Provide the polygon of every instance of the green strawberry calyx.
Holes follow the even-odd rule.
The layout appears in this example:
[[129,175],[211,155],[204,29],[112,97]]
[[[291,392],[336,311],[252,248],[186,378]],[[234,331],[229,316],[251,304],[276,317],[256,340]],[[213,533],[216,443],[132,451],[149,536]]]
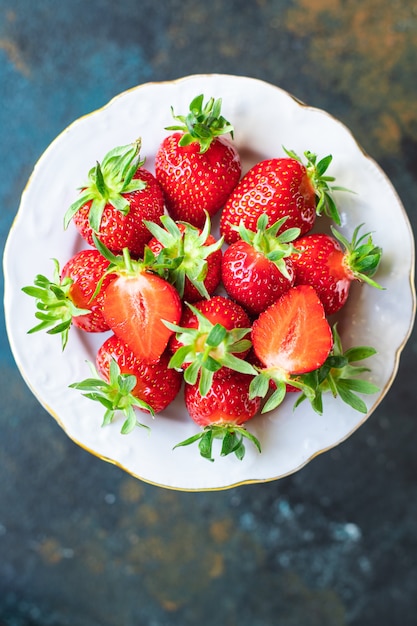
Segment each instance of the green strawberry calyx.
[[48,334],[61,334],[62,350],[64,350],[68,342],[69,330],[71,326],[73,317],[89,314],[90,310],[77,307],[71,299],[71,287],[74,281],[69,277],[65,277],[61,279],[59,263],[56,259],[52,259],[54,266],[54,272],[52,280],[41,274],[37,275],[32,286],[26,286],[21,289],[24,293],[36,299],[36,306],[37,310],[35,316],[40,322],[28,331],[28,334],[47,329]]
[[[315,397],[316,391],[309,377],[297,376],[297,378],[278,368],[261,368],[257,367],[257,374],[252,380],[249,389],[249,396],[251,399],[258,397],[265,399],[261,412],[262,414],[275,409],[282,404],[287,394],[288,384],[302,392],[304,397],[308,398],[312,402]],[[272,393],[269,393],[272,387],[273,389]]]
[[[379,392],[379,387],[367,380],[360,377],[362,373],[370,372],[369,368],[358,363],[376,354],[376,350],[369,346],[358,346],[343,350],[341,339],[337,329],[337,323],[332,327],[333,339],[333,349],[323,365],[313,372],[300,376],[298,382],[306,383],[315,391],[309,399],[313,409],[319,414],[323,414],[323,394],[331,393],[334,398],[339,397],[344,402],[359,412],[366,414],[368,410],[365,401],[357,394],[373,394]],[[302,393],[297,399],[294,405],[294,409],[307,398],[306,394]]]
[[223,367],[242,373],[256,375],[256,371],[250,363],[234,355],[248,351],[252,345],[247,337],[250,332],[250,328],[236,328],[229,330],[219,323],[214,324],[200,311],[190,303],[188,306],[198,319],[198,328],[181,327],[164,320],[165,325],[176,334],[177,340],[182,344],[171,357],[169,366],[178,369],[184,366],[184,381],[190,384],[195,384],[199,378],[199,392],[202,397],[206,396],[212,384],[214,374]]
[[83,391],[82,395],[91,400],[96,401],[103,405],[105,409],[102,426],[110,424],[118,414],[123,414],[125,419],[121,429],[121,434],[128,434],[137,426],[150,430],[148,426],[138,421],[134,407],[137,407],[148,412],[153,416],[154,412],[151,406],[147,403],[135,396],[132,392],[137,383],[136,375],[130,374],[122,374],[119,366],[116,361],[112,358],[110,362],[109,375],[109,380],[108,382],[101,378],[93,364],[88,362],[93,377],[74,383],[68,387]]
[[210,296],[204,284],[208,269],[208,257],[213,253],[221,248],[223,244],[223,236],[211,244],[205,245],[210,234],[211,226],[209,217],[206,212],[206,220],[203,230],[199,229],[186,222],[176,222],[167,215],[161,216],[161,222],[164,228],[153,222],[145,220],[145,225],[155,238],[164,246],[158,256],[158,264],[167,268],[167,279],[175,286],[181,297],[183,296],[186,278],[194,286],[202,297],[208,299]]
[[280,232],[288,218],[287,216],[280,219],[272,225],[268,227],[268,217],[265,213],[258,218],[256,232],[245,227],[243,221],[239,225],[236,229],[239,234],[240,238],[251,246],[258,252],[262,254],[269,260],[273,262],[284,276],[289,280],[291,279],[284,259],[297,252],[295,247],[292,242],[300,235],[300,228],[289,228]]
[[359,232],[363,225],[361,223],[354,231],[350,241],[332,226],[331,230],[334,236],[344,248],[344,262],[345,266],[352,276],[358,280],[363,281],[370,285],[379,289],[384,289],[373,278],[380,264],[382,256],[382,249],[378,246],[374,245],[371,233],[366,233],[363,235],[359,236]]
[[[376,354],[376,350],[369,346],[358,346],[343,350],[341,339],[335,322],[332,328],[333,342],[332,350],[323,365],[309,373],[297,375],[291,375],[276,368],[263,368],[257,367],[258,373],[251,381],[250,390],[250,398],[259,397],[266,399],[261,412],[266,413],[278,407],[286,398],[289,385],[301,392],[294,405],[294,409],[307,399],[315,411],[321,415],[323,411],[323,394],[331,393],[335,398],[339,396],[344,402],[359,412],[367,413],[367,406],[363,400],[358,394],[373,394],[378,392],[379,388],[371,382],[359,376],[364,373],[371,372],[369,368],[357,363]],[[271,394],[271,385],[273,389]]]
[[200,153],[206,152],[215,138],[228,133],[233,138],[234,127],[221,115],[222,100],[211,97],[204,105],[204,95],[200,94],[194,98],[190,104],[187,116],[179,115],[175,115],[172,106],[171,111],[173,116],[180,124],[169,126],[164,129],[169,130],[180,131],[184,133],[178,144],[183,147],[195,142],[200,143]]
[[71,204],[64,216],[64,228],[66,229],[74,216],[86,203],[91,202],[89,213],[89,223],[93,231],[97,233],[100,231],[100,226],[104,209],[108,204],[125,215],[129,214],[130,206],[125,194],[144,189],[147,184],[139,178],[134,178],[135,172],[145,163],[140,157],[141,140],[139,139],[133,143],[114,148],[105,155],[101,163],[97,162],[96,166],[90,169],[86,182],[81,187],[81,193],[77,200]]
[[200,432],[175,445],[174,449],[182,446],[186,446],[198,442],[198,448],[202,457],[212,462],[214,461],[213,454],[213,444],[216,439],[221,440],[220,456],[224,457],[230,454],[234,454],[240,461],[244,458],[246,450],[245,451],[244,439],[248,440],[255,445],[259,452],[261,452],[261,447],[258,439],[244,428],[235,424],[222,423],[207,426]]
[[328,155],[318,160],[317,155],[308,150],[304,152],[305,161],[293,151],[282,147],[289,157],[296,160],[304,165],[316,194],[317,199],[316,208],[316,214],[320,216],[324,214],[331,219],[337,224],[341,225],[341,220],[339,212],[333,197],[333,191],[341,191],[350,192],[349,189],[336,185],[330,184],[335,181],[335,177],[330,176],[326,173],[333,159],[332,155]]
[[106,271],[98,282],[96,289],[92,297],[93,298],[100,292],[104,278],[109,274],[115,274],[119,276],[128,276],[133,277],[147,271],[157,274],[164,278],[167,278],[168,271],[173,269],[181,260],[177,258],[170,260],[164,259],[161,264],[158,259],[149,248],[145,246],[143,258],[139,259],[132,259],[128,248],[126,247],[122,250],[122,254],[116,255],[108,249],[93,232],[92,237],[94,245],[101,255],[109,261],[109,265]]

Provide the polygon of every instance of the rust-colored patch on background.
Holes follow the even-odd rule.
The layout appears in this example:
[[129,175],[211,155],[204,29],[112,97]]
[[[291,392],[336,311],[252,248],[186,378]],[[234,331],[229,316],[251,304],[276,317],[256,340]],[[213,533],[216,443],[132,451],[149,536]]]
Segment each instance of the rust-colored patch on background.
[[[127,540],[125,553],[121,557],[121,561],[140,582],[154,600],[167,612],[176,612],[202,598],[213,583],[227,577],[230,569],[237,565],[233,560],[242,558],[242,553],[247,549],[261,568],[266,557],[264,549],[254,538],[241,529],[237,528],[232,516],[211,514],[208,518],[206,524],[196,524],[190,509],[193,505],[192,499],[175,497],[174,493],[167,490],[154,491],[154,496],[150,501],[139,498],[137,502],[133,502],[134,513],[127,518],[121,515],[119,526]],[[124,500],[130,491],[125,480],[123,484]]]
[[369,129],[370,146],[374,141],[377,149],[384,153],[400,152],[402,135],[409,135],[413,140],[417,140],[416,82],[406,79],[414,75],[417,52],[417,16],[408,0],[402,0],[396,3],[394,20],[392,5],[383,5],[377,0],[369,0],[365,3],[360,0],[349,0],[344,2],[329,0],[322,0],[312,3],[307,0],[296,0],[293,6],[287,11],[285,21],[287,29],[296,36],[307,39],[308,56],[303,71],[317,75],[317,81],[348,97],[353,107],[374,122]]
[[28,65],[24,60],[21,52],[17,45],[11,39],[1,38],[0,41],[0,49],[4,50],[9,60],[13,64],[17,71],[27,77],[31,74]]
[[[0,37],[0,50],[4,50],[10,62],[11,62],[18,72],[27,77],[30,77],[30,69],[26,61],[24,60],[22,52],[16,42],[12,38]],[[6,11],[6,18],[7,24],[11,24],[15,22],[17,18],[16,14],[13,10]]]

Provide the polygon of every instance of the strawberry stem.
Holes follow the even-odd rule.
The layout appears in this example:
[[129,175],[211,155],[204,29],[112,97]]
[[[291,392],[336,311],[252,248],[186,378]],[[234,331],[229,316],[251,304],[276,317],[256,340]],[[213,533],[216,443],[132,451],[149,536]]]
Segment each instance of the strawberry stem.
[[184,133],[179,143],[183,147],[195,142],[200,143],[200,153],[206,152],[215,138],[229,133],[233,139],[234,128],[221,114],[221,108],[222,100],[211,97],[204,106],[204,95],[200,94],[193,99],[189,106],[189,111],[186,116],[180,115],[175,115],[171,106],[172,117],[181,123],[166,127],[166,130],[176,130]]
[[208,257],[216,251],[221,249],[224,240],[222,236],[213,243],[206,245],[211,229],[211,222],[208,214],[206,212],[206,220],[202,230],[184,222],[179,222],[179,225],[167,215],[161,217],[163,228],[157,224],[146,220],[144,222],[149,231],[163,246],[157,258],[157,264],[167,269],[167,280],[175,286],[181,298],[184,294],[185,282],[187,278],[202,297],[208,299],[210,295],[207,290],[204,282],[208,269]]
[[61,340],[62,350],[64,350],[67,344],[73,317],[89,314],[90,310],[77,307],[72,301],[70,291],[73,281],[70,277],[64,277],[61,281],[59,263],[56,259],[52,259],[54,264],[54,273],[52,281],[42,275],[37,275],[34,281],[34,286],[26,286],[21,289],[25,294],[35,298],[37,311],[34,316],[41,322],[29,330],[28,334],[48,329],[47,334],[61,334]]
[[339,212],[333,197],[333,191],[340,191],[351,192],[346,188],[328,184],[336,181],[334,176],[325,175],[333,159],[332,155],[328,155],[319,160],[316,154],[308,150],[304,152],[305,161],[293,151],[282,147],[289,157],[294,159],[303,164],[310,179],[316,194],[316,214],[320,216],[324,214],[331,219],[337,224],[341,225],[341,220]]
[[341,400],[359,412],[366,414],[368,409],[364,401],[356,394],[373,394],[378,392],[379,388],[371,382],[357,377],[362,373],[369,372],[369,368],[355,364],[376,354],[376,350],[368,346],[357,346],[344,351],[342,345],[340,336],[337,329],[337,323],[332,327],[333,339],[333,349],[323,365],[317,370],[309,374],[297,377],[292,380],[291,385],[297,382],[308,383],[314,390],[314,394],[310,399],[305,392],[300,395],[294,405],[294,409],[307,398],[310,402],[313,409],[320,415],[323,411],[323,393],[331,393],[334,398],[339,396]]
[[363,235],[359,236],[359,231],[365,224],[361,224],[354,229],[351,242],[332,226],[331,230],[334,236],[343,247],[345,252],[344,263],[348,269],[357,280],[361,280],[374,287],[380,289],[384,288],[372,279],[379,267],[382,256],[382,250],[379,246],[375,246],[373,242],[371,233],[367,233]]
[[209,461],[214,462],[213,453],[213,446],[214,440],[219,439],[221,442],[220,456],[224,457],[233,454],[240,460],[244,458],[246,450],[245,449],[244,440],[246,439],[255,445],[259,452],[261,452],[261,448],[259,440],[251,433],[244,428],[233,424],[221,423],[223,424],[215,424],[207,426],[200,432],[185,440],[175,445],[174,449],[192,444],[198,442],[199,451],[201,456]]
[[82,391],[82,395],[90,400],[97,401],[106,408],[103,419],[102,426],[108,425],[114,420],[118,413],[122,413],[126,417],[121,429],[121,434],[128,434],[137,426],[150,430],[148,426],[139,422],[133,407],[137,407],[148,412],[153,416],[154,412],[151,406],[139,398],[134,396],[132,392],[137,383],[136,375],[128,374],[122,374],[119,366],[113,358],[110,363],[108,382],[101,378],[92,363],[88,363],[93,376],[82,381],[69,385],[69,387]]
[[89,213],[89,223],[94,232],[99,233],[103,212],[108,203],[114,208],[125,215],[129,213],[130,206],[124,194],[144,189],[147,184],[139,178],[132,178],[138,169],[144,162],[140,157],[141,140],[137,139],[134,143],[114,148],[105,155],[101,163],[97,162],[95,166],[89,171],[87,181],[81,187],[81,193],[77,200],[71,204],[64,216],[64,228],[66,229],[74,216],[82,207],[91,202]]
[[247,337],[250,332],[250,328],[235,328],[228,330],[220,324],[214,324],[193,305],[187,305],[198,318],[198,328],[183,327],[164,321],[165,325],[176,334],[176,338],[182,345],[172,356],[169,363],[169,367],[178,368],[185,366],[184,379],[188,384],[195,384],[200,375],[199,392],[202,397],[206,396],[211,386],[214,374],[223,366],[241,373],[256,375],[256,371],[250,363],[235,355],[249,350],[252,344]]
[[268,217],[265,213],[258,217],[256,231],[253,231],[245,227],[243,221],[235,228],[238,232],[241,239],[253,247],[258,252],[262,254],[268,259],[275,264],[282,274],[289,280],[291,279],[284,259],[297,252],[296,248],[292,242],[300,235],[300,229],[295,227],[284,230],[280,232],[289,217],[287,215],[268,227]]

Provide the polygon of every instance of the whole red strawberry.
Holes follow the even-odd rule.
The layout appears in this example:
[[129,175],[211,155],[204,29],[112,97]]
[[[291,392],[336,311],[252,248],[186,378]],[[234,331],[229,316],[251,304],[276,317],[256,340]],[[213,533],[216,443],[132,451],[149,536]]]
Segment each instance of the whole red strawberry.
[[[104,291],[116,276],[107,272],[110,262],[104,258],[96,248],[83,250],[74,255],[64,266],[61,273],[61,280],[67,278],[73,281],[69,289],[68,296],[79,309],[86,309],[90,311],[87,315],[75,316],[72,320],[74,325],[88,332],[101,332],[108,331],[109,327],[103,316],[103,307]],[[101,280],[101,289],[96,293],[96,288]]]
[[222,276],[223,284],[229,296],[246,309],[254,317],[263,311],[274,302],[294,284],[294,272],[290,255],[294,252],[294,247],[290,242],[298,236],[300,231],[296,228],[285,230],[278,234],[287,218],[283,218],[267,229],[268,218],[265,213],[258,219],[256,232],[246,228],[241,224],[238,231],[240,238],[229,246],[224,253],[222,263]]
[[242,426],[258,413],[260,406],[260,398],[250,398],[249,391],[251,376],[236,372],[230,372],[227,376],[214,379],[213,384],[206,396],[201,395],[198,384],[190,385],[186,383],[184,394],[186,407],[191,419],[204,429],[199,433],[180,443],[175,447],[188,445],[198,441],[201,456],[212,461],[213,442],[216,438],[222,441],[220,455],[224,456],[233,453],[241,460],[245,455],[244,439],[251,441],[260,452],[259,440]]
[[149,248],[158,258],[158,262],[167,266],[169,281],[174,284],[183,300],[187,302],[196,302],[203,297],[209,298],[214,292],[221,281],[222,239],[216,240],[210,232],[210,220],[208,216],[203,230],[185,222],[175,222],[166,214],[161,219],[164,228],[154,223],[145,222],[154,236],[147,244]]
[[182,377],[180,373],[168,367],[168,358],[166,354],[161,356],[160,360],[154,364],[145,363],[139,359],[123,341],[112,334],[98,350],[96,361],[98,370],[90,363],[92,375],[85,380],[71,384],[70,387],[82,391],[85,397],[101,404],[105,409],[102,426],[109,424],[120,415],[124,415],[125,419],[121,429],[122,434],[130,433],[137,425],[147,429],[150,427],[138,421],[135,409],[154,414],[164,409],[174,400],[180,389],[182,381]]
[[[62,346],[63,350],[68,342],[69,328],[73,325],[87,332],[103,332],[109,330],[109,326],[103,317],[103,304],[104,290],[116,276],[107,272],[110,262],[95,249],[86,249],[77,253],[67,261],[61,272],[58,261],[54,259],[54,275],[52,281],[42,275],[38,275],[34,282],[34,286],[29,286],[22,289],[26,294],[36,298],[37,302],[37,311],[36,316],[40,323],[29,331],[30,332],[49,329],[48,334],[61,334]],[[99,282],[103,288],[96,293]]]
[[166,128],[174,131],[163,140],[156,154],[155,161],[155,174],[164,191],[166,206],[169,213],[175,221],[186,221],[202,229],[207,213],[212,216],[219,211],[238,182],[241,175],[241,164],[238,152],[232,143],[222,135],[230,133],[233,138],[233,127],[220,115],[221,107],[221,100],[212,98],[203,107],[203,95],[199,95],[191,102],[187,116],[173,116],[180,123]]
[[370,233],[359,236],[359,232],[363,224],[354,230],[351,241],[347,240],[340,232],[332,228],[333,236],[325,233],[309,234],[298,239],[295,244],[297,249],[301,254],[294,254],[292,258],[295,275],[295,285],[308,284],[314,287],[322,302],[327,315],[334,314],[342,308],[348,299],[352,282],[357,281],[365,282],[377,288],[382,288],[372,279],[378,268],[382,253],[381,247],[375,246]]
[[306,151],[307,165],[303,164],[300,158],[292,152],[287,151],[288,157],[263,160],[250,169],[231,193],[222,211],[220,223],[220,230],[227,244],[239,239],[238,228],[241,223],[248,229],[255,231],[259,217],[264,214],[268,215],[269,223],[273,224],[283,217],[287,217],[285,228],[300,228],[300,234],[304,234],[312,229],[317,215],[324,212],[339,224],[340,218],[330,191],[338,187],[330,187],[328,183],[335,178],[324,175],[332,159],[331,155],[317,162],[317,156]]
[[250,374],[256,373],[252,366],[243,360],[251,346],[250,339],[250,321],[246,312],[240,305],[226,297],[218,295],[206,300],[202,300],[185,308],[178,326],[170,324],[167,326],[177,334],[169,340],[169,348],[173,355],[169,366],[184,369],[184,378],[187,383],[193,384],[199,380],[199,388],[202,395],[206,394],[212,383],[214,377],[219,377],[227,374],[229,369],[243,373]]
[[164,211],[164,198],[159,184],[153,174],[144,167],[139,155],[140,141],[132,144],[116,148],[106,154],[103,160],[90,170],[87,181],[83,186],[80,196],[69,208],[65,215],[64,224],[66,229],[72,218],[81,235],[89,244],[93,245],[93,233],[99,236],[104,245],[115,254],[121,253],[126,246],[134,258],[143,254],[145,244],[150,240],[151,234],[142,220],[158,222]]
[[168,366],[170,356],[166,352],[162,354],[158,362],[149,364],[139,359],[125,343],[115,335],[111,335],[98,350],[96,361],[98,371],[107,382],[110,378],[110,366],[112,359],[116,361],[122,374],[130,374],[136,376],[136,383],[131,392],[136,397],[148,404],[155,413],[162,411],[174,400],[180,389],[182,382],[182,374],[176,370]]

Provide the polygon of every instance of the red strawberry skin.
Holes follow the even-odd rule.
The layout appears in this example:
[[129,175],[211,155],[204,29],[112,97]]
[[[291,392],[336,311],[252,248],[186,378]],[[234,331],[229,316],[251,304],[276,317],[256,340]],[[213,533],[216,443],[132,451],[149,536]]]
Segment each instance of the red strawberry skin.
[[304,165],[295,159],[291,158],[275,158],[262,161],[250,169],[235,188],[228,199],[222,211],[220,223],[220,230],[227,244],[238,240],[239,236],[234,229],[242,220],[245,227],[256,232],[257,220],[263,214],[267,214],[269,218],[269,223],[273,224],[281,218],[288,216],[285,228],[299,227],[301,236],[313,228],[316,216],[316,194]]
[[156,413],[165,409],[176,397],[180,390],[182,382],[182,375],[176,370],[168,367],[169,357],[165,352],[156,364],[146,363],[139,359],[124,342],[115,335],[111,335],[98,350],[96,359],[97,369],[104,379],[108,381],[111,359],[115,360],[119,366],[122,374],[131,374],[136,377],[137,383],[132,392],[138,398],[149,404]]
[[294,284],[294,273],[291,260],[286,258],[286,265],[290,280],[283,275],[275,263],[271,261],[263,254],[254,249],[250,244],[242,240],[238,240],[230,245],[224,253],[222,263],[222,281],[228,295],[247,310],[250,315],[255,316],[263,311],[274,302]]
[[323,364],[329,354],[333,343],[332,332],[325,315],[323,306],[314,288],[308,285],[300,285],[290,289],[278,300],[261,314],[253,323],[251,335],[255,354],[266,368],[280,370],[286,375],[294,375],[306,373],[315,370]]
[[[205,315],[212,324],[221,324],[227,330],[231,330],[235,328],[250,328],[251,325],[250,320],[245,310],[239,304],[228,298],[220,295],[216,295],[208,300],[201,300],[194,303],[195,308]],[[198,328],[198,321],[197,317],[193,311],[187,307],[184,307],[179,326],[187,328]],[[173,336],[169,343],[169,350],[173,353],[183,345]],[[235,356],[245,357],[245,352]]]
[[[144,189],[122,194],[131,207],[126,216],[109,204],[105,206],[100,226],[100,231],[97,235],[104,245],[115,254],[120,254],[126,246],[134,258],[142,256],[145,244],[150,240],[151,234],[143,223],[144,219],[155,222],[159,222],[159,218],[164,214],[164,198],[162,190],[154,175],[143,167],[139,167],[132,179],[141,179],[146,185]],[[74,216],[73,220],[80,234],[89,244],[93,247],[92,231],[89,221],[90,201],[80,208]]]
[[120,275],[110,283],[105,292],[103,314],[109,326],[118,337],[128,344],[137,357],[146,362],[153,363],[158,361],[165,349],[172,334],[171,330],[166,327],[162,319],[177,325],[181,317],[182,305],[179,295],[175,288],[159,276],[147,271],[131,276]]
[[79,328],[87,332],[104,332],[110,329],[103,315],[103,308],[104,292],[107,287],[117,276],[113,274],[109,274],[105,276],[102,283],[102,287],[98,294],[92,299],[98,283],[102,278],[106,271],[109,265],[109,261],[104,258],[96,249],[87,249],[79,252],[69,259],[62,269],[61,278],[68,277],[72,279],[73,283],[70,288],[69,292],[69,296],[72,301],[78,308],[85,309],[89,309],[91,313],[72,317],[72,323]]
[[295,247],[302,252],[301,256],[295,253],[292,257],[295,273],[295,285],[307,284],[314,287],[322,302],[327,316],[333,314],[340,310],[346,302],[349,294],[351,283],[354,277],[348,266],[344,261],[345,255],[341,246],[335,238],[325,233],[309,234],[298,239],[295,243]]
[[187,146],[179,146],[178,143],[183,136],[183,132],[176,132],[167,136],[160,145],[155,158],[155,175],[163,189],[167,209],[171,217],[176,221],[180,220],[188,222],[202,229],[206,218],[205,211],[211,216],[217,213],[223,206],[231,192],[239,181],[241,174],[241,166],[240,157],[234,145],[224,137],[216,137],[205,152],[200,153],[200,146],[199,142],[193,142]]
[[241,306],[228,298],[217,294],[208,300],[200,300],[200,302],[195,305],[213,324],[219,323],[227,329],[225,330],[231,330],[234,328],[243,328],[250,327],[250,321],[248,315]]
[[194,422],[202,427],[213,425],[232,424],[238,426],[242,425],[259,412],[261,402],[259,397],[249,398],[249,387],[252,377],[248,375],[230,371],[226,377],[214,378],[212,386],[206,396],[202,397],[199,392],[198,385],[185,385],[184,395],[187,411]]

